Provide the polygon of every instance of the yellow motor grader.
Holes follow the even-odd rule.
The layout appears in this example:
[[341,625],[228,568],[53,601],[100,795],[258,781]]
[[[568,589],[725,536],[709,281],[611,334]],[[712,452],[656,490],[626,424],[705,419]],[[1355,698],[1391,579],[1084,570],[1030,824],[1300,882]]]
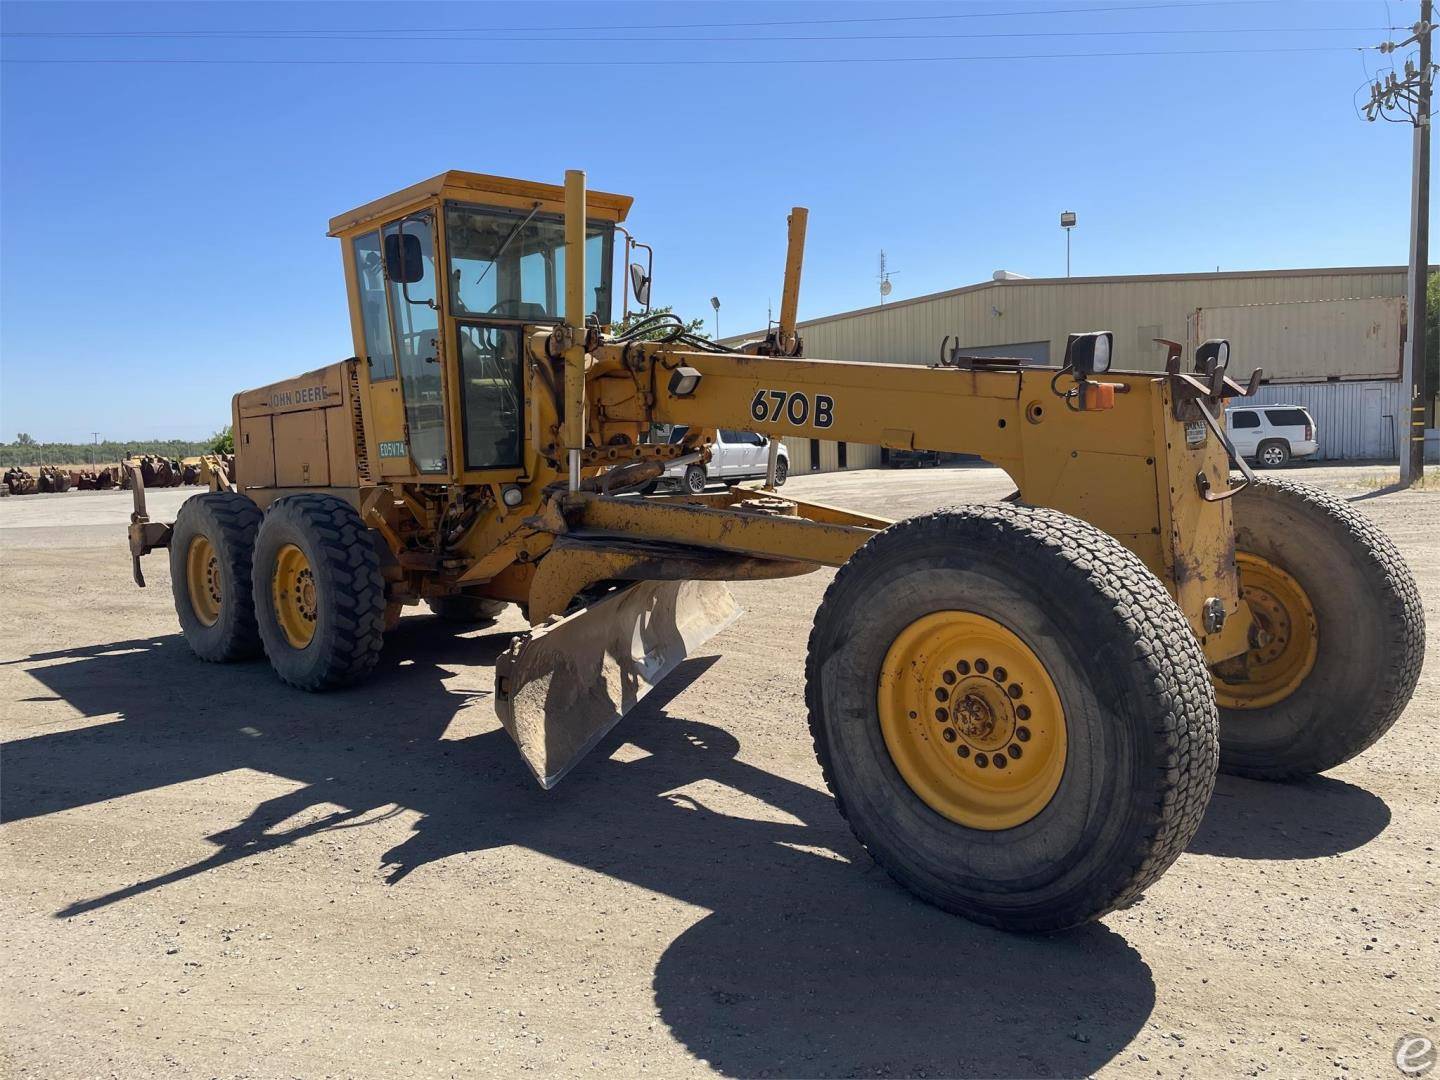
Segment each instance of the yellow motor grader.
[[[344,686],[370,672],[403,605],[425,602],[442,617],[480,622],[517,603],[532,626],[496,664],[496,710],[540,784],[551,786],[688,653],[739,616],[726,581],[773,579],[839,567],[814,620],[806,668],[808,723],[827,783],[860,842],[900,883],[932,903],[982,922],[1027,931],[1068,927],[1130,903],[1185,849],[1203,815],[1218,769],[1278,779],[1327,769],[1357,754],[1385,733],[1413,693],[1423,652],[1423,619],[1413,579],[1388,538],[1338,500],[1294,483],[1252,477],[1225,438],[1222,401],[1252,389],[1228,377],[1229,345],[1208,341],[1186,362],[1173,343],[1165,372],[1111,371],[1108,332],[1073,334],[1059,369],[976,358],[929,367],[806,359],[795,323],[806,213],[793,210],[780,320],[763,338],[735,348],[691,336],[677,318],[648,314],[651,268],[622,224],[632,199],[586,190],[583,172],[568,172],[564,187],[451,171],[334,218],[329,232],[342,243],[355,357],[233,398],[234,464],[206,460],[210,492],[185,501],[173,525],[149,521],[138,474],[130,538],[138,584],[142,554],[167,546],[178,619],[195,654],[217,663],[265,654],[281,679],[310,692]],[[919,450],[977,453],[1013,477],[1017,492],[1003,504],[959,505],[897,522],[776,494],[773,450],[769,480],[710,494],[645,495],[668,466],[705,459],[718,428]],[[640,317],[616,321],[612,269],[623,261]]]

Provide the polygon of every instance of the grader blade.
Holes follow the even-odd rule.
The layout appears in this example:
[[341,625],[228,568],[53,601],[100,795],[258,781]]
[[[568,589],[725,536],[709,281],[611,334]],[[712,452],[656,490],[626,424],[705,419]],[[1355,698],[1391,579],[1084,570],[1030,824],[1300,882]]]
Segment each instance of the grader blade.
[[580,611],[515,639],[510,649],[498,659],[496,671],[496,711],[541,786],[550,789],[693,650],[735,621],[742,611],[723,582],[686,580],[636,583]]

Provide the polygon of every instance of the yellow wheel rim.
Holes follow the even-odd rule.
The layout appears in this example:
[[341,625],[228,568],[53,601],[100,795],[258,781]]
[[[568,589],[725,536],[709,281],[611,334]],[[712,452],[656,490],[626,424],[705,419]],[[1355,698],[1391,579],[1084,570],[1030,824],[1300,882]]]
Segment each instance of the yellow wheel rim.
[[996,621],[976,613],[950,610],[929,614],[908,625],[894,640],[883,662],[878,691],[878,710],[882,732],[893,763],[914,793],[936,812],[964,826],[987,830],[1009,829],[1032,819],[1049,803],[1059,785],[1066,759],[1066,724],[1059,695],[1041,660],[1018,636]]
[[206,627],[213,626],[218,621],[222,599],[222,582],[219,562],[214,546],[208,538],[202,535],[196,535],[191,540],[186,553],[186,574],[187,588],[194,616]]
[[277,620],[288,643],[296,649],[304,649],[313,640],[318,614],[317,592],[313,572],[303,551],[297,545],[287,544],[279,551],[272,580],[272,596]]
[[1231,709],[1261,709],[1285,699],[1301,685],[1313,669],[1318,649],[1318,623],[1307,594],[1295,579],[1271,561],[1249,552],[1236,552],[1242,598],[1248,603],[1254,624],[1251,634],[1251,648],[1242,658],[1247,677],[1238,681],[1227,681],[1216,675],[1213,679],[1218,705]]

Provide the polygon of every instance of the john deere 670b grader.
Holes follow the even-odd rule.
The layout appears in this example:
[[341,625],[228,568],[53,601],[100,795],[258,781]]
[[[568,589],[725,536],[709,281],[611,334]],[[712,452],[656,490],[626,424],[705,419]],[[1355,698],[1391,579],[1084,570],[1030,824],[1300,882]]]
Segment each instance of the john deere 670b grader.
[[[1275,780],[1326,770],[1361,752],[1387,730],[1413,693],[1423,652],[1423,617],[1413,579],[1388,538],[1339,500],[1297,484],[1251,476],[1224,435],[1223,400],[1253,390],[1228,377],[1229,345],[1207,341],[1187,360],[1173,343],[1165,372],[1111,371],[1108,332],[1073,334],[1059,369],[980,359],[923,366],[805,359],[795,321],[806,212],[793,211],[780,320],[765,337],[735,348],[691,337],[673,316],[646,317],[617,333],[612,270],[620,243],[636,302],[648,311],[650,270],[622,225],[630,198],[586,191],[583,172],[568,172],[564,187],[451,171],[335,218],[348,289],[355,357],[233,398],[234,468],[210,462],[210,492],[185,501],[173,525],[149,521],[138,476],[130,542],[139,584],[141,555],[168,547],[176,608],[186,640],[200,659],[224,663],[265,654],[282,680],[309,692],[349,685],[370,672],[403,605],[427,602],[441,616],[481,621],[516,603],[532,626],[496,664],[496,711],[540,783],[549,788],[682,658],[740,614],[725,583],[838,569],[813,622],[806,667],[808,724],[826,781],[860,842],[903,886],[940,907],[993,925],[1034,931],[1066,928],[1132,902],[1185,849],[1204,813],[1218,769]],[[711,494],[643,495],[668,465],[705,458],[717,428],[979,455],[1007,471],[1018,490],[1003,504],[959,505],[897,522],[777,495],[771,480]],[[652,437],[659,424],[686,428],[679,442]]]

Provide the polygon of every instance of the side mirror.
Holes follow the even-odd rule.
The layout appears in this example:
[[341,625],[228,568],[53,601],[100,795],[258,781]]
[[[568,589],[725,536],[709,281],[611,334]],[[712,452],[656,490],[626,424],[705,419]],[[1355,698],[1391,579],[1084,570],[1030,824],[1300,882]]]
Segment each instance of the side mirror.
[[1078,378],[1109,371],[1112,356],[1113,334],[1107,331],[1070,334],[1068,338],[1064,362],[1065,367],[1073,369]]
[[404,285],[416,283],[424,278],[424,263],[420,238],[410,233],[391,233],[384,236],[384,252],[386,275],[390,281]]
[[1228,368],[1230,349],[1228,341],[1224,339],[1210,339],[1198,346],[1195,355],[1195,373],[1213,378],[1218,377],[1223,378]]
[[629,273],[633,295],[638,303],[648,309],[650,302],[651,279],[647,274],[645,268],[637,262],[629,264]]

